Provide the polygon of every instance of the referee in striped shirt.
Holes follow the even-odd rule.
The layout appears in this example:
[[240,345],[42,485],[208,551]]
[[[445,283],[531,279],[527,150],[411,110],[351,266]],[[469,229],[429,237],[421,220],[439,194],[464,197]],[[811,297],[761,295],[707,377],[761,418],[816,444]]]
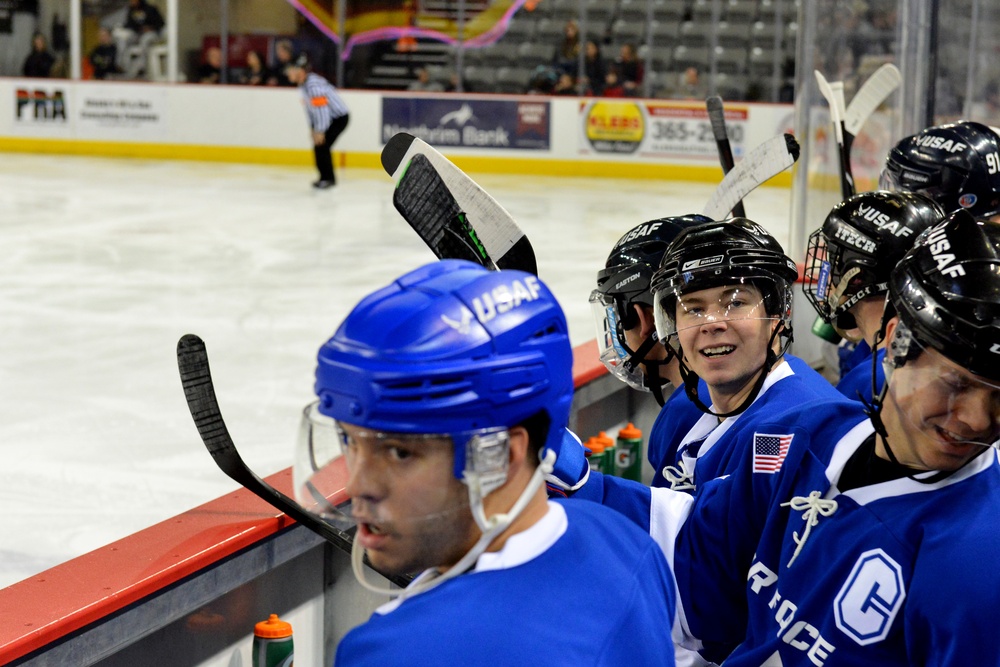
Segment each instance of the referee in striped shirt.
[[290,81],[299,86],[306,106],[314,148],[315,163],[319,173],[319,179],[313,183],[313,187],[319,189],[330,188],[336,184],[331,153],[332,147],[337,138],[347,126],[349,117],[348,109],[334,86],[321,76],[311,71],[308,55],[303,52],[286,69],[286,75]]

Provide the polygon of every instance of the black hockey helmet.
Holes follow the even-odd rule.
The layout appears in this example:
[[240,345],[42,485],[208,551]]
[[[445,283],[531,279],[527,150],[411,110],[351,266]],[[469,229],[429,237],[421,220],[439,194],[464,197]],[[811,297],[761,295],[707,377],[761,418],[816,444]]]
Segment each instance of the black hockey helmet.
[[597,291],[613,299],[616,307],[618,318],[624,328],[629,329],[635,326],[635,312],[629,306],[634,303],[652,307],[653,303],[650,281],[659,267],[665,251],[680,232],[687,228],[710,222],[711,218],[698,214],[663,218],[645,222],[631,229],[618,240],[610,252],[604,268],[597,273]]
[[[727,413],[713,413],[698,397],[697,385],[698,377],[686,364],[683,355],[679,355],[679,370],[684,379],[686,395],[703,411],[722,418],[742,412],[754,401],[770,369],[791,342],[792,332],[791,312],[792,304],[792,287],[798,275],[795,263],[785,255],[778,241],[758,224],[746,218],[734,218],[729,220],[703,224],[681,232],[667,250],[651,284],[653,293],[657,332],[661,339],[680,354],[681,348],[677,331],[677,304],[682,295],[710,288],[746,284],[755,287],[761,294],[764,314],[779,321],[768,345],[766,360],[754,387],[740,406]],[[781,350],[777,355],[772,349],[773,342],[779,335],[786,337]]]
[[784,252],[777,240],[758,224],[746,218],[734,218],[724,221],[707,223],[682,232],[669,247],[651,283],[657,316],[670,323],[660,331],[661,338],[674,332],[673,320],[677,297],[686,293],[746,281],[755,285],[763,293],[767,313],[782,319],[788,331],[791,331],[791,287],[798,275],[796,265]]
[[[804,294],[824,321],[832,324],[862,299],[887,292],[890,272],[912,246],[919,234],[945,217],[945,212],[936,202],[920,194],[905,192],[874,191],[857,194],[835,206],[828,215],[821,228],[810,235],[806,253]],[[836,324],[841,329],[853,329],[857,324],[841,321]]]
[[988,217],[1000,213],[1000,139],[990,127],[973,121],[960,121],[955,123],[931,127],[904,139],[890,150],[880,177],[880,189],[901,190],[925,194],[939,203],[946,212],[964,208],[977,217]]
[[[899,367],[918,354],[921,346],[932,348],[959,366],[990,381],[1000,382],[1000,223],[978,221],[966,211],[956,211],[920,236],[910,251],[892,272],[889,282],[889,300],[898,315],[902,329],[910,332],[903,336],[896,335],[891,342],[893,365]],[[913,338],[919,344],[911,345]]]
[[[597,288],[592,292],[590,300],[596,325],[600,358],[610,372],[636,389],[654,392],[660,401],[659,386],[650,383],[650,376],[658,376],[646,358],[649,349],[659,341],[654,336],[638,350],[632,350],[625,339],[625,331],[636,327],[639,319],[631,305],[638,304],[652,308],[653,302],[650,280],[658,268],[666,248],[683,229],[712,221],[708,217],[696,214],[650,220],[632,228],[615,243],[607,259],[605,268],[597,273]],[[645,376],[636,368],[641,362],[648,367]]]

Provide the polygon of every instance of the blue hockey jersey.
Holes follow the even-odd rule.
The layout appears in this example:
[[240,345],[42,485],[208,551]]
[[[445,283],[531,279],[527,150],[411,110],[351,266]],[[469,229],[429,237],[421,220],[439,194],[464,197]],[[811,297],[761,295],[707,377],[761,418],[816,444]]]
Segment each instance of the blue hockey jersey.
[[510,537],[500,551],[482,554],[473,570],[405,600],[384,605],[366,623],[350,631],[337,646],[336,667],[412,665],[465,665],[514,666],[545,664],[628,666],[674,664],[670,630],[675,602],[674,584],[663,554],[650,537],[609,510],[589,503],[550,500],[547,516],[527,530]]
[[678,503],[677,493],[655,488],[650,497],[650,532],[671,553],[681,598],[678,623],[685,642],[693,648],[722,646],[741,641],[726,660],[726,667],[797,664],[831,666],[1000,664],[1000,642],[993,615],[1000,606],[1000,569],[994,565],[1000,550],[1000,466],[996,450],[990,449],[955,474],[929,485],[905,477],[840,493],[836,485],[848,459],[874,431],[859,401],[808,404],[741,433],[744,460],[731,476],[706,483],[689,504]]
[[[842,377],[836,389],[849,399],[856,400],[864,399],[870,401],[872,397],[872,358],[870,354],[864,361],[856,365]],[[876,385],[879,391],[884,386],[885,376],[882,362],[885,356],[886,351],[883,347],[875,352],[875,361]]]
[[[720,424],[714,415],[699,412],[698,418],[691,423],[686,432],[672,432],[673,441],[662,447],[663,454],[653,485],[693,492],[699,483],[727,474],[735,467],[739,459],[739,452],[733,446],[734,440],[730,432],[737,423],[743,428],[748,424],[784,411],[798,404],[822,398],[830,400],[843,400],[841,396],[829,382],[802,360],[787,354],[783,361],[773,368],[753,403],[742,413],[725,418]],[[676,411],[683,416],[682,421],[691,420],[687,408]],[[663,470],[669,465],[670,471]]]

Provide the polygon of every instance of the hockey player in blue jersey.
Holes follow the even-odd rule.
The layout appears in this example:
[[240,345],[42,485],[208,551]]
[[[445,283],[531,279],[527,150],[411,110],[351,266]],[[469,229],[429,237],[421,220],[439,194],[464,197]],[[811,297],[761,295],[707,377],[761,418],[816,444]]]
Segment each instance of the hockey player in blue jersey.
[[[698,420],[702,413],[686,396],[673,349],[662,344],[657,336],[653,311],[653,298],[650,283],[668,246],[682,230],[712,221],[705,216],[694,214],[648,221],[629,230],[614,245],[602,270],[597,273],[597,286],[589,298],[597,327],[597,342],[601,361],[613,375],[640,391],[651,392],[661,408],[647,439],[647,457],[654,471],[653,484],[659,486],[665,483],[662,473],[666,449]],[[707,390],[703,382],[698,387],[704,401],[708,401]],[[670,395],[665,401],[663,391],[668,384],[673,388]]]
[[[709,223],[683,231],[671,245],[651,283],[657,331],[661,340],[674,349],[688,399],[703,412],[693,425],[673,440],[665,451],[665,477],[674,489],[695,490],[700,482],[727,474],[739,456],[727,434],[738,422],[742,426],[794,404],[821,397],[836,400],[839,396],[827,380],[798,359],[791,365],[785,355],[792,336],[791,314],[792,288],[798,270],[774,238],[759,225],[743,217]],[[701,379],[707,387],[711,405],[702,400],[696,389]]]
[[[647,440],[647,457],[654,470],[653,486],[672,485],[676,488],[693,489],[692,480],[677,474],[675,455],[681,440],[704,415],[702,408],[712,401],[705,381],[698,379],[697,390],[701,408],[687,397],[674,348],[660,343],[656,333],[651,282],[669,246],[682,230],[714,222],[701,215],[690,215],[650,221],[628,231],[614,246],[603,269],[598,273],[597,286],[590,298],[597,323],[598,345],[602,360],[612,373],[635,388],[652,392],[663,408],[659,413]],[[786,354],[791,370],[827,394],[828,383],[800,359]],[[660,387],[650,381],[651,377],[660,377],[661,383],[668,380],[675,389],[664,405]]]
[[[932,200],[916,193],[876,191],[858,194],[836,205],[828,215],[822,226],[809,237],[805,265],[803,292],[821,318],[852,339],[860,341],[869,352],[867,359],[859,363],[838,381],[837,389],[848,398],[869,400],[880,391],[884,381],[881,365],[885,347],[874,342],[881,326],[890,272],[899,262],[921,232],[942,219],[945,212]],[[876,373],[873,392],[873,368]]]
[[[573,392],[572,357],[565,316],[547,287],[533,275],[515,271],[490,271],[466,261],[446,260],[415,270],[362,300],[320,350],[315,385],[318,401],[306,409],[295,470],[297,500],[327,520],[356,523],[353,564],[362,585],[397,597],[344,637],[337,648],[336,665],[524,665],[547,661],[586,665],[671,665],[673,648],[668,633],[674,606],[674,584],[661,550],[647,535],[610,510],[587,503],[547,500],[543,483],[562,447]],[[362,556],[385,574],[418,574],[406,589],[384,590],[365,579]]]
[[925,129],[900,141],[890,150],[880,177],[880,189],[921,193],[937,201],[947,213],[963,208],[978,218],[995,218],[1000,216],[1000,139],[995,128],[974,121],[959,121]]
[[995,447],[1000,431],[1000,228],[957,210],[922,235],[890,276],[888,298],[896,314],[886,320],[886,385],[870,409],[855,401],[802,405],[741,433],[745,445],[742,464],[728,477],[707,483],[695,497],[654,488],[647,514],[635,513],[672,556],[681,599],[678,640],[696,648],[741,641],[724,663],[729,667],[772,665],[879,666],[1000,664],[1000,644],[993,615],[1000,606],[1000,569],[993,563],[1000,550],[1000,461]]

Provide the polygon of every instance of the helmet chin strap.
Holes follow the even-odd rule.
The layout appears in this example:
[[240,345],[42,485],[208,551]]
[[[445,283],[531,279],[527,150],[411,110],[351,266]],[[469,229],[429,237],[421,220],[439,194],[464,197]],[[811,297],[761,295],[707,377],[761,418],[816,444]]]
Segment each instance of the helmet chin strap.
[[486,517],[478,474],[466,472],[463,482],[467,484],[473,517],[482,531],[482,535],[468,552],[457,562],[444,572],[431,574],[404,589],[393,589],[373,584],[366,579],[363,562],[364,550],[356,539],[352,546],[352,568],[356,578],[362,587],[374,592],[398,598],[399,602],[420,593],[425,592],[469,570],[494,540],[499,535],[519,516],[545,482],[545,476],[551,473],[556,459],[556,453],[550,449],[544,448],[541,461],[533,473],[525,488],[509,511]]
[[631,353],[624,363],[625,367],[632,371],[640,362],[646,368],[643,383],[650,391],[661,408],[665,403],[662,387],[665,382],[659,375],[659,368],[669,362],[673,354],[671,348],[667,347],[667,357],[663,360],[646,359],[646,355],[659,343],[658,334],[654,331],[646,338],[636,351]]
[[779,322],[768,341],[766,357],[760,373],[748,395],[741,404],[729,412],[721,413],[714,412],[698,397],[698,386],[699,376],[687,367],[683,359],[683,355],[678,355],[678,364],[680,373],[684,382],[685,393],[688,397],[701,411],[721,419],[740,414],[748,408],[756,399],[768,375],[780,356],[783,355],[792,341],[792,336],[790,332],[777,355],[773,350],[773,344],[776,338],[784,329],[784,322]]

